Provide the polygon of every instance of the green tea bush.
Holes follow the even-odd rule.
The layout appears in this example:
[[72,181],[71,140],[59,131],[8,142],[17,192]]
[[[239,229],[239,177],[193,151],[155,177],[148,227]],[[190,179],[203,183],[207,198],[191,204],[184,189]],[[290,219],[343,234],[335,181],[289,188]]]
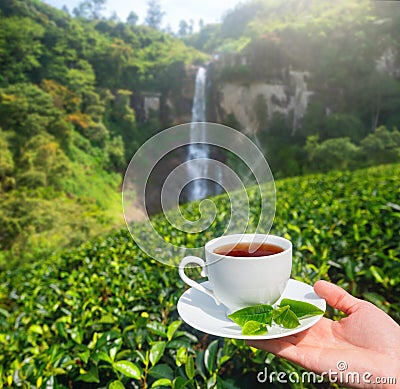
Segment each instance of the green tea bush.
[[[216,338],[190,328],[180,320],[176,310],[176,304],[185,287],[176,269],[163,265],[143,254],[127,231],[123,230],[45,260],[38,258],[34,264],[21,266],[0,275],[0,387],[45,388],[199,388],[257,388],[257,373],[268,367],[268,371],[300,372],[298,367],[271,354],[249,348],[241,341]],[[400,165],[389,165],[353,172],[341,172],[287,179],[277,182],[277,212],[271,233],[284,236],[294,243],[294,259],[292,277],[310,284],[321,278],[333,281],[358,296],[371,301],[400,321],[400,210]],[[171,230],[164,217],[158,215],[152,221],[170,240],[188,244],[202,243],[223,232],[222,220],[229,214],[229,203],[224,195],[215,199],[219,211],[211,231],[202,235],[180,234]],[[256,188],[249,188],[249,195],[253,203],[252,222],[256,222],[260,207]],[[195,215],[196,205],[192,203],[184,208],[187,215]],[[329,309],[328,316],[339,317],[339,313]],[[303,384],[292,384],[297,388]]]

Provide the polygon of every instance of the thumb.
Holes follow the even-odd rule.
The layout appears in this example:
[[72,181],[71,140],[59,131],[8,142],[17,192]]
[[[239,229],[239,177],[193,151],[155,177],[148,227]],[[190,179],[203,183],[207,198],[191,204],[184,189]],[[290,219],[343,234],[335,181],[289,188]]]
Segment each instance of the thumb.
[[321,281],[316,282],[314,286],[314,290],[320,297],[324,298],[329,305],[343,312],[347,315],[350,315],[361,302],[360,300],[354,297],[338,286],[333,284],[326,281]]

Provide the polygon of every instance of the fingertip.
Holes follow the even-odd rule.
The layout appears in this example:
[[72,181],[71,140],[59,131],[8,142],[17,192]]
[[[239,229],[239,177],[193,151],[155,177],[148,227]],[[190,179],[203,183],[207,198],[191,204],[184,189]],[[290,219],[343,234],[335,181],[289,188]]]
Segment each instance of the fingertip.
[[314,290],[320,297],[324,297],[332,284],[324,280],[318,280],[314,285]]
[[344,312],[344,313],[349,314],[353,311],[353,309],[360,301],[354,297],[347,292],[342,288],[336,285],[326,281],[321,280],[316,282],[314,286],[314,290],[320,297],[324,298],[329,305]]

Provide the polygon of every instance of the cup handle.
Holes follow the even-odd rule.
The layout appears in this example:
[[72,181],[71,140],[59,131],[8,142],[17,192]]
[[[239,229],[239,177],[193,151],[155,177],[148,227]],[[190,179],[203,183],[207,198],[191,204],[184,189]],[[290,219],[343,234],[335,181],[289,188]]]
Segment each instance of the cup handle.
[[201,275],[203,276],[207,276],[206,267],[204,260],[198,257],[194,256],[186,256],[181,262],[179,266],[179,274],[182,280],[188,285],[204,293],[213,298],[217,305],[220,305],[220,302],[215,295],[212,289],[207,288],[195,281],[189,278],[185,273],[185,269],[186,265],[193,263],[198,265],[202,268]]

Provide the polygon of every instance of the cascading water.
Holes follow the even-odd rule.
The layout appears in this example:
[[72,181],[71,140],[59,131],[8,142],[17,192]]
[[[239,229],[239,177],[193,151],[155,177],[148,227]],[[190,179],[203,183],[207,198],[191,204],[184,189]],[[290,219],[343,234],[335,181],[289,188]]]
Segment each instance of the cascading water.
[[[206,141],[206,132],[204,123],[206,120],[206,68],[200,67],[197,72],[195,84],[195,91],[192,112],[192,123],[190,131],[190,144],[188,150],[187,161],[202,158],[208,159],[210,156],[210,149],[208,145],[200,143],[198,142]],[[207,164],[197,164],[193,166],[190,166],[188,172],[189,176],[193,181],[188,185],[187,194],[187,200],[190,201],[198,200],[206,197],[209,193],[209,183],[204,179],[199,179],[197,178],[207,176]]]
[[[205,122],[206,120],[206,69],[203,67],[199,67],[196,77],[195,86],[195,91],[193,104],[192,111],[192,122]],[[190,134],[194,136],[194,140],[197,140],[199,138],[196,136],[197,132],[195,130],[195,134]]]

